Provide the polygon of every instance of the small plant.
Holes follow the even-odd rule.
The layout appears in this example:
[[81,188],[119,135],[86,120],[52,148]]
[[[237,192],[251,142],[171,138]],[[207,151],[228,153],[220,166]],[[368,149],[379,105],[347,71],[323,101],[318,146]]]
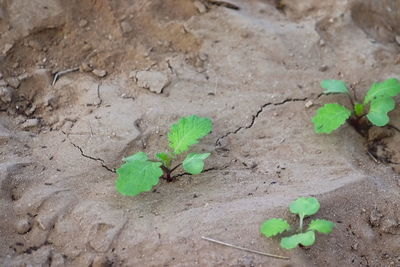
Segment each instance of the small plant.
[[139,152],[122,160],[126,162],[116,171],[118,176],[116,183],[117,191],[124,195],[130,196],[134,196],[146,191],[149,191],[158,183],[161,176],[168,181],[173,181],[172,172],[181,165],[186,172],[193,175],[201,173],[204,167],[204,161],[211,153],[201,153],[203,154],[192,153],[188,154],[182,163],[172,167],[173,162],[177,156],[189,150],[190,146],[197,144],[200,139],[209,134],[212,130],[212,121],[208,118],[199,117],[195,115],[181,118],[178,123],[174,124],[168,134],[169,145],[171,151],[156,154],[156,159],[151,161],[145,152]]
[[376,126],[386,126],[389,122],[388,112],[392,111],[395,107],[395,102],[394,97],[400,93],[400,82],[393,77],[382,82],[373,83],[370,89],[365,96],[362,103],[357,101],[355,94],[352,96],[344,82],[339,80],[325,80],[321,82],[321,87],[324,89],[323,94],[346,94],[348,97],[352,106],[351,110],[337,103],[329,103],[318,109],[316,114],[312,119],[316,133],[328,133],[328,134],[337,129],[349,119],[349,123],[354,126],[357,131],[362,132],[368,122],[364,119],[365,115],[371,123]]
[[[307,230],[303,232],[303,220],[308,216],[315,214],[320,209],[320,205],[317,199],[312,197],[308,198],[301,197],[291,203],[290,208],[291,212],[299,216],[299,227],[292,236],[282,238],[280,244],[282,248],[289,250],[295,248],[299,245],[306,246],[310,246],[314,244],[315,240],[315,231],[326,234],[331,233],[335,224],[329,221],[320,219],[312,220],[308,226]],[[279,218],[273,218],[264,222],[260,228],[261,233],[268,237],[272,237],[282,233],[291,229],[291,227],[286,220]]]

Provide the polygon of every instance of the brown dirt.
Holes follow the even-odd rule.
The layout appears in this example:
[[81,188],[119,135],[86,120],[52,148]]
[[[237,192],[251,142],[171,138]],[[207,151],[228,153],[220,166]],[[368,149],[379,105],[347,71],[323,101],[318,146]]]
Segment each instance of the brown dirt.
[[[44,0],[0,0],[0,83],[9,83],[7,94],[2,92],[0,106],[1,175],[0,266],[352,266],[400,266],[400,202],[398,196],[400,188],[400,111],[391,112],[391,126],[384,129],[371,128],[366,140],[347,124],[330,136],[314,134],[310,119],[317,107],[330,100],[341,100],[336,96],[319,96],[321,79],[339,78],[354,84],[361,96],[373,81],[400,76],[400,47],[396,40],[400,20],[399,1],[293,1],[203,1],[204,13],[190,0],[126,1],[89,0],[79,1]],[[166,136],[169,125],[188,113],[213,118],[214,131],[194,149],[213,152],[206,172],[197,176],[182,175],[175,183],[161,182],[154,191],[135,197],[124,197],[115,192],[115,170],[121,163],[121,157],[143,150],[151,155],[167,147]],[[317,217],[335,221],[337,226],[331,236],[319,235],[315,247],[285,251],[280,249],[277,240],[269,240],[261,236],[258,229],[263,221],[274,216],[283,216],[295,220],[287,211],[288,204],[298,196],[318,196],[322,207]],[[169,80],[158,94],[137,85],[136,71],[157,71]],[[290,261],[282,261],[224,247],[201,240],[202,235],[254,249],[291,257]],[[81,69],[63,75],[52,85],[55,72],[79,67]],[[91,69],[108,71],[105,77],[97,77]],[[309,109],[305,105],[309,100],[314,104]]]

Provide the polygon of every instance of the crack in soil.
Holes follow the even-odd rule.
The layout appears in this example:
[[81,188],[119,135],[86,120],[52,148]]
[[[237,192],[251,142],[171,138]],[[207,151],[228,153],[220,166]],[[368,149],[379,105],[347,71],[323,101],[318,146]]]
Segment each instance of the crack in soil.
[[104,160],[100,158],[96,158],[88,155],[84,153],[83,149],[78,145],[77,145],[70,140],[69,140],[72,145],[78,149],[83,157],[96,161],[101,163],[102,167],[106,169],[106,170],[110,172],[115,173],[116,171],[115,169],[111,168],[106,165]]
[[[200,173],[205,173],[211,171],[219,171],[227,169],[230,165],[225,165],[227,166],[217,167],[213,167],[206,169]],[[192,174],[185,172],[183,173],[177,174],[172,177],[174,179],[188,175],[192,175]]]
[[107,170],[108,171],[114,173],[116,173],[116,170],[113,168],[111,168],[106,165],[104,160],[100,158],[93,157],[84,153],[83,149],[78,145],[72,142],[67,133],[66,133],[62,131],[63,134],[66,135],[67,138],[71,145],[72,145],[80,151],[81,156],[101,163],[101,166]]
[[[306,97],[302,98],[288,98],[280,102],[275,103],[273,102],[269,102],[261,106],[253,116],[252,114],[251,122],[246,126],[241,126],[236,129],[233,131],[228,132],[222,136],[217,139],[215,143],[216,147],[221,146],[221,141],[225,138],[232,134],[236,134],[240,131],[244,129],[248,129],[252,127],[254,125],[255,121],[258,117],[264,110],[267,107],[272,105],[277,106],[282,105],[289,102],[302,102],[307,101],[309,97]],[[319,94],[317,98],[321,97],[320,96]]]

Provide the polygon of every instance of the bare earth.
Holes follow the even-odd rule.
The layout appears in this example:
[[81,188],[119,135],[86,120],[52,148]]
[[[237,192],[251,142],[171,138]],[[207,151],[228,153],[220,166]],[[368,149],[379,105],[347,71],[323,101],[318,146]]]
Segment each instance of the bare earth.
[[[347,124],[332,135],[316,135],[310,120],[319,106],[332,100],[345,101],[338,96],[320,96],[319,82],[324,79],[341,79],[353,84],[360,98],[373,82],[391,77],[400,78],[400,1],[305,0],[265,1],[115,0],[0,0],[0,190],[0,266],[351,266],[400,266],[400,130],[400,111],[391,112],[393,128],[371,129],[365,139]],[[192,114],[213,118],[214,132],[193,149],[212,152],[204,173],[196,176],[181,175],[174,183],[161,182],[154,190],[136,197],[123,197],[115,191],[116,171],[123,157],[143,150],[151,155],[167,148],[166,133],[177,118]],[[316,196],[322,204],[318,217],[334,221],[337,226],[331,235],[319,235],[313,247],[286,251],[279,248],[279,241],[267,239],[259,234],[259,225],[268,218],[282,216],[295,223],[296,218],[287,211],[288,204],[299,196]],[[270,258],[221,246],[202,240],[201,235],[261,251],[291,257],[289,261]],[[68,69],[72,70],[60,76],[53,85],[54,74]]]

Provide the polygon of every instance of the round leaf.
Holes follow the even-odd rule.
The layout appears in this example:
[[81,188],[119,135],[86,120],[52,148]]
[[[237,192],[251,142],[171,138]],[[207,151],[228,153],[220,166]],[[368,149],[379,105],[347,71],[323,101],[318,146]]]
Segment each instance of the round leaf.
[[116,170],[118,177],[116,181],[116,185],[117,191],[124,195],[130,196],[134,196],[146,191],[150,191],[154,185],[155,185],[159,182],[159,178],[163,173],[162,169],[160,168],[161,164],[160,162],[153,162],[149,161],[147,156],[144,152],[140,152],[126,159],[125,158],[126,163]]
[[367,115],[367,117],[371,122],[372,123],[377,126],[384,126],[389,123],[389,118],[387,113],[391,111],[395,108],[395,102],[393,98],[391,97],[387,97],[385,98],[380,98],[372,100],[371,103],[369,112]]
[[310,224],[309,225],[308,230],[313,230],[326,234],[331,233],[335,225],[333,222],[326,220],[320,219],[316,219],[318,220],[312,220]]
[[306,231],[308,232],[293,235],[289,237],[282,238],[280,244],[282,248],[290,250],[291,249],[295,248],[300,244],[304,246],[310,246],[314,244],[315,240],[315,233],[312,231]]
[[316,115],[311,119],[314,124],[314,128],[316,133],[330,133],[338,128],[345,123],[345,121],[351,116],[351,111],[343,106],[336,103],[329,103],[318,109]]
[[204,167],[204,160],[211,155],[209,154],[211,153],[196,154],[198,153],[189,153],[183,162],[183,167],[185,171],[193,175],[198,174],[202,172]]
[[268,237],[272,237],[285,231],[290,229],[290,226],[286,220],[279,218],[273,218],[264,222],[260,228],[260,232],[266,236]]
[[317,199],[312,197],[307,198],[301,197],[291,203],[290,207],[290,211],[295,214],[298,214],[299,216],[304,218],[304,217],[316,214],[320,207],[320,205]]
[[348,89],[346,85],[343,81],[339,80],[323,80],[320,85],[321,85],[321,87],[325,89],[325,90],[322,92],[326,94],[333,93],[349,93]]

